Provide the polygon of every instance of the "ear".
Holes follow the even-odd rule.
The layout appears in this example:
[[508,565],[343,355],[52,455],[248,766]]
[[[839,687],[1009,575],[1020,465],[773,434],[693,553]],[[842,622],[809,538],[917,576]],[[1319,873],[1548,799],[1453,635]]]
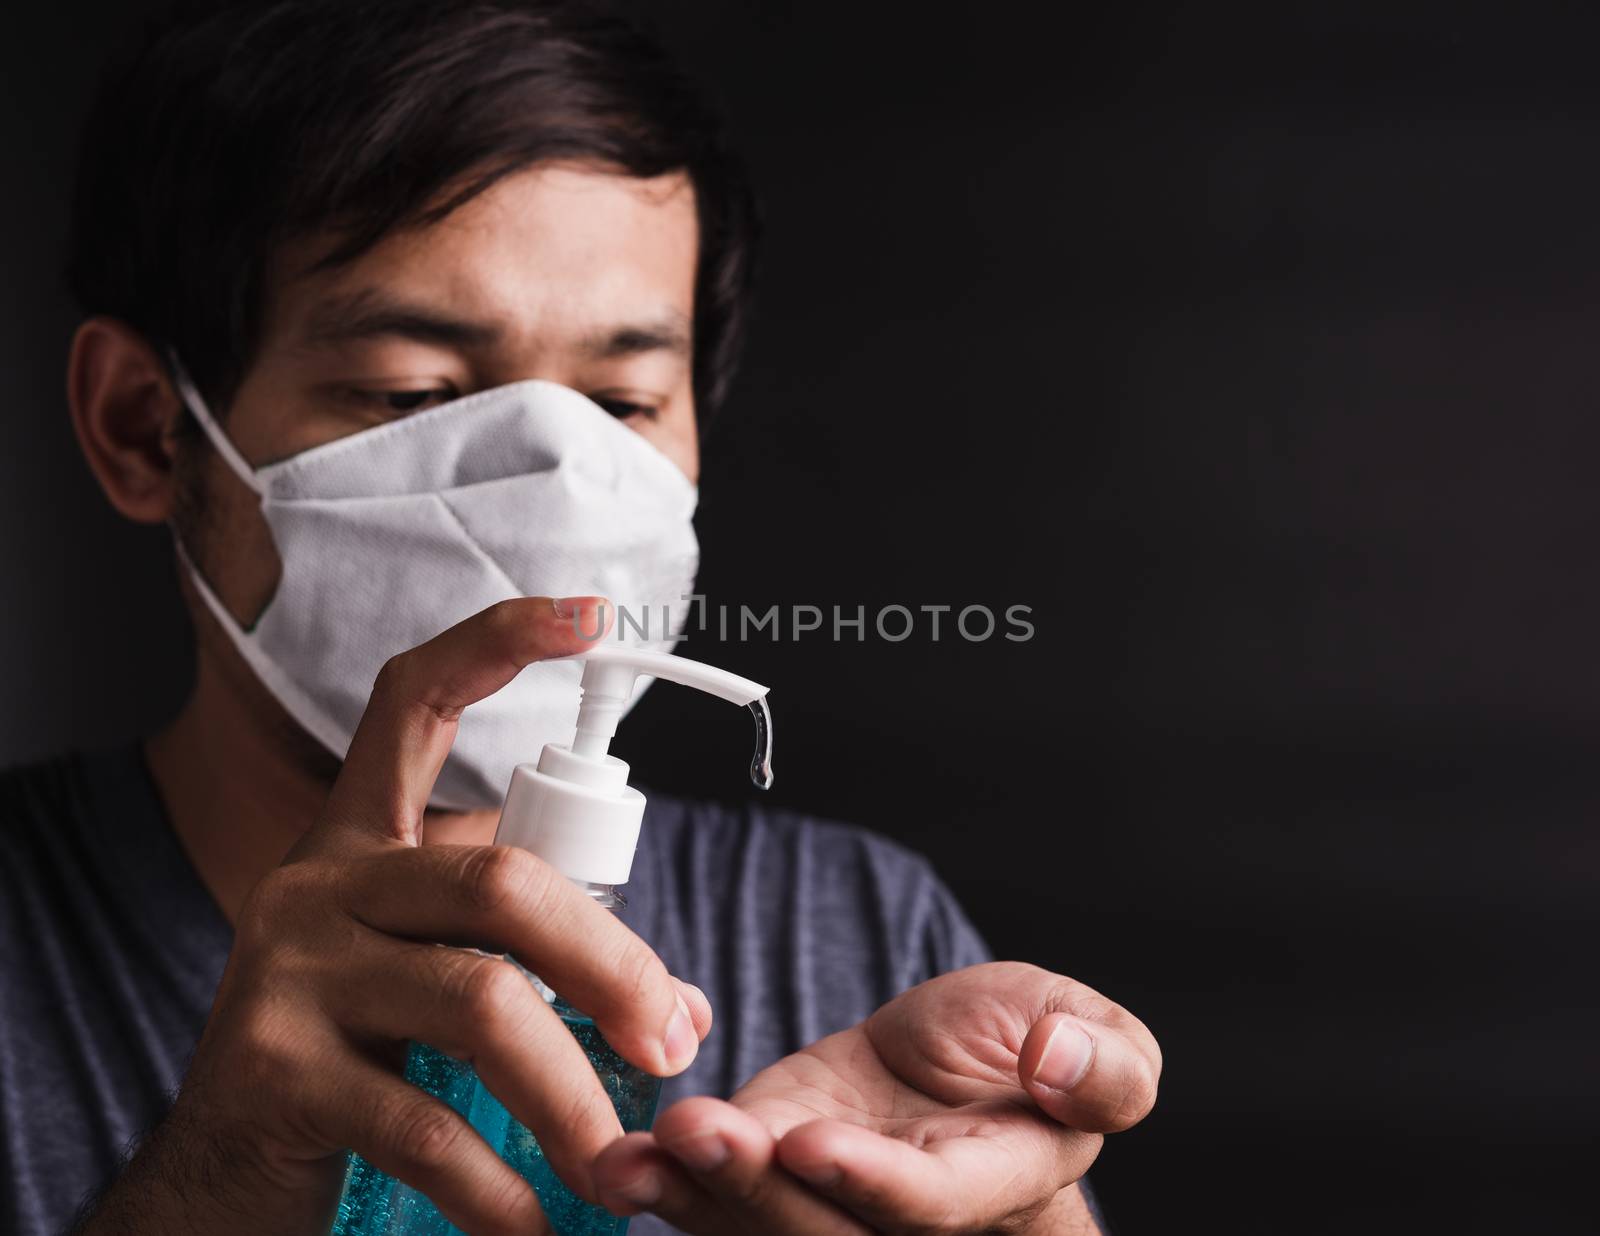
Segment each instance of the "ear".
[[99,316],[86,319],[75,332],[67,366],[67,397],[75,432],[89,465],[114,508],[128,518],[145,523],[160,523],[172,513],[175,493],[174,466],[178,444],[176,436],[184,411],[159,355],[139,331],[114,318]]

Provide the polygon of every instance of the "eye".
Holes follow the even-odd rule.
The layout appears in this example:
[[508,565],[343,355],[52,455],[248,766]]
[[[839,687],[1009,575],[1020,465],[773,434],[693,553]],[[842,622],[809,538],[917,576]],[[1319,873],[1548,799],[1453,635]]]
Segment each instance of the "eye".
[[370,392],[371,396],[382,402],[385,407],[392,411],[401,413],[414,411],[431,402],[438,403],[446,402],[455,396],[452,388],[433,389]]
[[595,396],[594,401],[618,419],[624,419],[640,414],[653,421],[658,415],[658,409],[652,406],[623,400]]

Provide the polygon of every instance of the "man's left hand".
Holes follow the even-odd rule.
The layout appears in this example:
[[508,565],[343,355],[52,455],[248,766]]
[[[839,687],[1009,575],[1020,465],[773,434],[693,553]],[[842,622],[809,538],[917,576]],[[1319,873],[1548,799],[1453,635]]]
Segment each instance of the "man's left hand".
[[1063,1230],[1058,1196],[1087,1172],[1106,1134],[1141,1121],[1154,1103],[1161,1062],[1159,1046],[1140,1020],[1076,981],[1023,963],[993,962],[938,976],[898,996],[861,1024],[821,1040],[760,1072],[727,1102],[707,1097],[684,1099],[661,1115],[650,1133],[631,1133],[608,1146],[595,1161],[593,1177],[603,1202],[618,1215],[650,1210],[695,1236],[758,1232],[784,1236],[858,1236],[871,1232],[958,1233]]

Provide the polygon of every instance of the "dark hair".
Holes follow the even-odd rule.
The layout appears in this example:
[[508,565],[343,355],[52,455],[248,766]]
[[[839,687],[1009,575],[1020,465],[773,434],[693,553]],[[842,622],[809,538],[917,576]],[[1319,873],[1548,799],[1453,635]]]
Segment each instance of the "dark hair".
[[701,239],[695,294],[694,386],[702,424],[721,406],[734,374],[751,310],[760,217],[742,162],[727,146],[720,120],[651,34],[606,8],[557,0],[243,0],[181,7],[103,77],[84,135],[74,207],[68,279],[83,311],[118,316],[160,346],[175,346],[202,392],[223,408],[247,369],[256,342],[268,259],[283,242],[328,228],[340,239],[324,266],[356,258],[396,226],[435,221],[510,173],[550,158],[597,160],[643,178],[686,169],[696,189]]

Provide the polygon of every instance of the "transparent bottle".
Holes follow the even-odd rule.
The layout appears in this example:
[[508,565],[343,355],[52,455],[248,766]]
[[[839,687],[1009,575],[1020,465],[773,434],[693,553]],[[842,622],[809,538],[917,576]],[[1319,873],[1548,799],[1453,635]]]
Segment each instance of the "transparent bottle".
[[[531,1184],[557,1236],[623,1236],[630,1222],[580,1198],[557,1177],[533,1135],[487,1089],[469,1065],[425,1044],[413,1043],[407,1061],[405,1079],[462,1114],[485,1141]],[[442,1236],[459,1233],[424,1194],[379,1170],[359,1155],[350,1154],[345,1184],[332,1230],[333,1236]],[[624,1132],[648,1129],[653,1121],[663,1080],[625,1060],[608,1045],[591,1018],[574,1008],[523,967],[518,966],[577,1038],[613,1104]],[[627,904],[615,885],[578,881],[585,891],[602,905],[619,912]]]
[[[772,728],[763,686],[707,665],[669,654],[604,647],[586,652],[576,736],[570,745],[546,744],[537,763],[520,765],[513,772],[494,843],[524,847],[572,880],[602,905],[617,911],[626,905],[617,887],[628,879],[644,811],[644,796],[627,784],[628,765],[607,752],[640,675],[672,680],[751,708],[759,735],[750,777],[763,790],[771,785]],[[453,1108],[532,1186],[557,1236],[622,1236],[629,1222],[583,1200],[557,1177],[534,1137],[484,1086],[473,1067],[425,1044],[413,1043],[407,1059],[406,1080]],[[458,1232],[425,1195],[351,1153],[331,1236],[442,1236]],[[578,1040],[612,1102],[624,1132],[647,1130],[653,1121],[663,1080],[625,1061],[604,1041],[593,1021],[523,970]]]

